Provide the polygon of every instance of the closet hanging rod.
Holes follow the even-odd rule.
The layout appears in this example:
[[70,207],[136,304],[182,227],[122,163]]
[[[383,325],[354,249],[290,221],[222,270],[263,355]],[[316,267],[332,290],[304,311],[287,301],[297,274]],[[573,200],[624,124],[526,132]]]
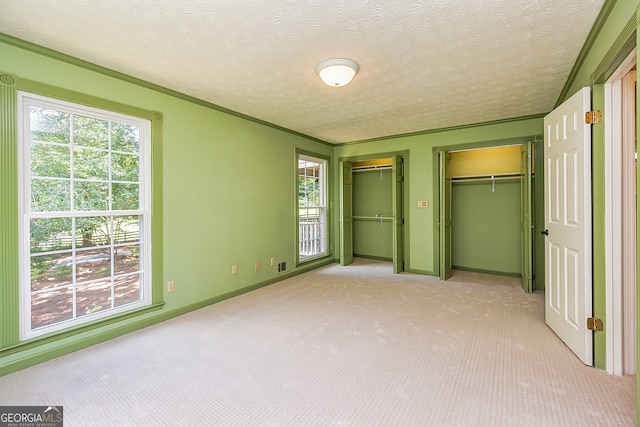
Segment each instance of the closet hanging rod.
[[382,219],[383,220],[393,220],[393,217],[381,216],[358,216],[354,215],[353,217],[352,215],[352,219],[365,220],[374,220],[378,221]]
[[453,178],[451,182],[460,184],[467,183],[477,183],[486,182],[495,183],[499,181],[520,181],[522,178],[519,176],[501,176],[503,177],[485,178],[480,178],[458,179]]
[[483,182],[487,181],[491,182],[500,181],[509,181],[520,180],[522,176],[497,176],[493,178],[489,177],[485,178],[453,178],[452,181],[461,183],[466,182],[472,183],[473,182]]
[[497,174],[477,175],[473,175],[455,176],[451,179],[463,179],[467,180],[468,179],[486,179],[509,178],[518,178],[522,176],[522,173],[518,172],[513,173],[501,173]]

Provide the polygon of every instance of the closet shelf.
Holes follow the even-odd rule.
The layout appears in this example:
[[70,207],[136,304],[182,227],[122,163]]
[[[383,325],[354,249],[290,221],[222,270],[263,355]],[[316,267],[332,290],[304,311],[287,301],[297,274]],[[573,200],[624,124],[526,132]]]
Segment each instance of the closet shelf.
[[520,173],[502,173],[504,174],[484,175],[478,175],[460,176],[452,177],[452,181],[457,182],[474,182],[489,181],[508,180],[521,179],[523,175]]

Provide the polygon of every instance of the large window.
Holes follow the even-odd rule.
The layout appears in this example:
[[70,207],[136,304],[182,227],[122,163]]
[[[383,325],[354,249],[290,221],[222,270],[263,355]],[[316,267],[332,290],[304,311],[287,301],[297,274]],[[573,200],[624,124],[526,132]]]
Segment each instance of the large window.
[[299,260],[303,261],[313,257],[327,255],[327,237],[328,233],[327,224],[327,181],[326,177],[327,161],[322,159],[300,154],[298,158],[298,235],[299,247],[298,252]]
[[151,304],[150,177],[150,121],[21,92],[19,98],[20,137],[19,142],[20,233],[21,339],[28,338],[143,306]]

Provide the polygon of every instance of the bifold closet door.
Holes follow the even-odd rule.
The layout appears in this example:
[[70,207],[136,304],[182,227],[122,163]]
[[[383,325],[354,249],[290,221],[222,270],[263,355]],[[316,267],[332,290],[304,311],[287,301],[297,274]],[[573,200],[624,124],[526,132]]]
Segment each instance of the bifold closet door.
[[452,194],[451,153],[445,152],[439,152],[440,182],[439,218],[440,240],[440,276],[441,280],[446,280],[451,277],[453,273],[452,262],[452,210],[451,206],[452,198]]
[[532,213],[532,143],[528,142],[521,147],[521,232],[522,254],[522,287],[525,292],[530,293],[532,292],[533,275],[532,270],[532,255],[533,251],[532,242],[532,233],[533,228]]
[[403,204],[404,166],[402,157],[398,156],[393,158],[392,179],[393,225],[393,269],[396,274],[404,271],[404,252],[403,248],[404,242],[403,236],[404,224]]
[[345,161],[340,163],[340,182],[341,180],[340,193],[340,264],[344,266],[353,263],[353,235],[352,200],[352,162]]

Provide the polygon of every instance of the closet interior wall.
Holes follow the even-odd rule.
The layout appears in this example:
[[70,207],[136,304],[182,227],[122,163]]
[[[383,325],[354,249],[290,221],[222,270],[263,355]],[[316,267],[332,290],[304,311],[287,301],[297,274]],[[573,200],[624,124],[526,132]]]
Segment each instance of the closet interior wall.
[[393,210],[392,197],[392,169],[391,164],[379,164],[374,166],[362,167],[355,165],[352,170],[353,212],[353,250],[354,256],[393,261],[393,219],[392,214]]
[[521,201],[520,146],[509,146],[465,151],[452,153],[452,263],[454,269],[474,271],[513,276],[519,276],[522,272],[522,251],[520,215]]

